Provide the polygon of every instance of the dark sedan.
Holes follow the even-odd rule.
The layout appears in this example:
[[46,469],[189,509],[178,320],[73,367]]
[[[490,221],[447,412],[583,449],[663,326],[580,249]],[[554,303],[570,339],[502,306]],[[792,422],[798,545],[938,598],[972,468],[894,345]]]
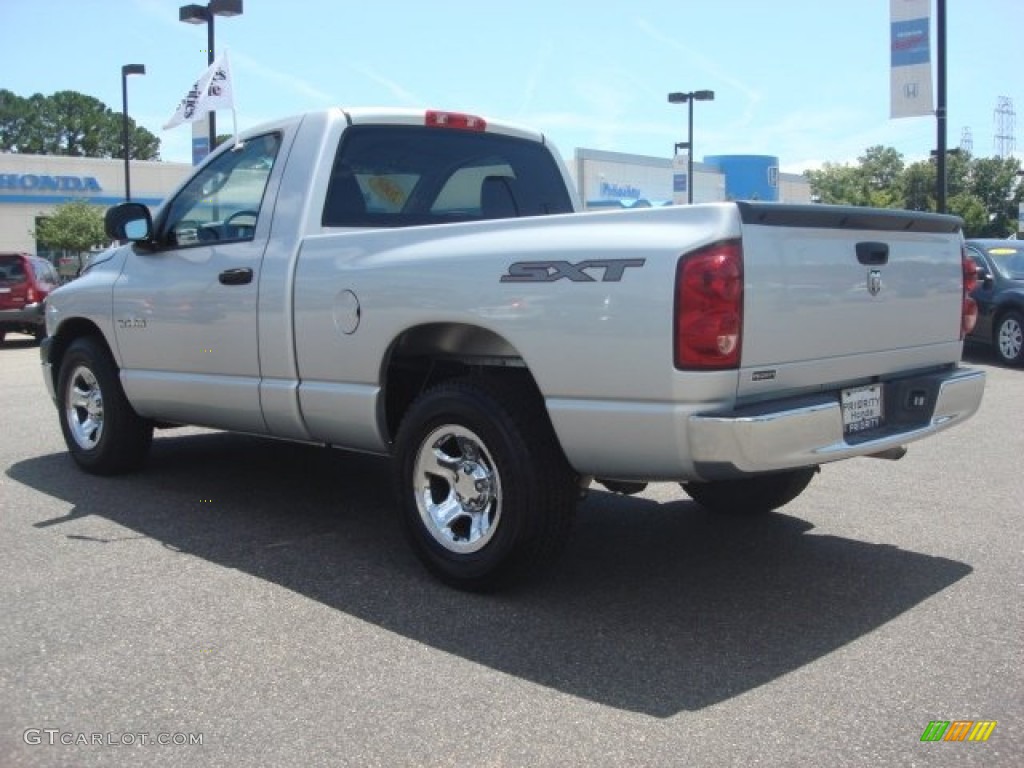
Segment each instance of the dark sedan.
[[978,284],[972,294],[980,307],[977,324],[967,339],[993,346],[999,358],[1005,363],[1015,365],[1024,364],[1024,240],[967,240],[968,254],[978,266]]

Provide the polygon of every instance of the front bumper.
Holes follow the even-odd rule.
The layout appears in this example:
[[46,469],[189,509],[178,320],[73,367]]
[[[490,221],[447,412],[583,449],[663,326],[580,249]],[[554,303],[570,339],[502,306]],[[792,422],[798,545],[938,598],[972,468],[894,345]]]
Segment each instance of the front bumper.
[[[894,415],[885,427],[853,437],[844,435],[841,406],[835,392],[797,399],[783,404],[775,402],[728,412],[693,414],[688,417],[687,436],[695,470],[704,480],[725,479],[751,473],[776,471],[880,453],[930,435],[964,421],[976,412],[982,401],[986,374],[971,368],[956,368],[949,371],[887,382],[886,412]],[[930,407],[915,413],[900,412],[901,394],[911,391],[928,391]]]
[[39,343],[39,352],[41,360],[44,382],[51,399],[56,406],[57,404],[56,390],[53,375],[53,367],[50,358],[50,351],[54,340],[52,336],[47,336]]

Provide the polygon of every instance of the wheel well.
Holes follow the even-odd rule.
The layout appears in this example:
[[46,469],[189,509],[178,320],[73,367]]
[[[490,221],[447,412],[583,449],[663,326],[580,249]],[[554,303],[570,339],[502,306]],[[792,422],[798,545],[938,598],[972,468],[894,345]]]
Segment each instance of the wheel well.
[[77,339],[89,336],[94,337],[101,343],[109,348],[105,338],[100,330],[95,324],[88,320],[76,317],[62,324],[57,334],[53,339],[49,351],[50,372],[56,389],[62,359],[70,345]]
[[996,310],[995,321],[993,324],[993,332],[998,331],[998,327],[1003,321],[1007,314],[1014,313],[1020,316],[1024,316],[1024,307],[1014,304],[1006,304]]
[[393,440],[405,413],[418,396],[427,389],[446,380],[476,373],[499,375],[518,382],[530,396],[540,396],[539,388],[517,349],[506,340],[494,332],[469,324],[438,323],[420,326],[407,330],[393,342],[384,363],[381,419],[388,441]]

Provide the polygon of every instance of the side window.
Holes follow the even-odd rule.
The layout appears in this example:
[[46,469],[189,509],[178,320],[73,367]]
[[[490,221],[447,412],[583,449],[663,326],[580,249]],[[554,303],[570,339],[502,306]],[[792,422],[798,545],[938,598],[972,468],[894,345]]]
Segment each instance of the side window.
[[55,287],[59,284],[58,276],[50,263],[42,259],[32,260],[32,267],[38,282]]
[[572,212],[571,200],[558,167],[545,144],[493,133],[472,133],[419,126],[376,126],[353,126],[346,130],[335,159],[321,221],[323,226],[366,227],[396,227]]
[[252,138],[222,154],[208,165],[184,187],[170,205],[162,227],[164,244],[181,247],[211,243],[251,240],[254,234],[268,180],[273,169],[280,143],[280,136],[275,133]]

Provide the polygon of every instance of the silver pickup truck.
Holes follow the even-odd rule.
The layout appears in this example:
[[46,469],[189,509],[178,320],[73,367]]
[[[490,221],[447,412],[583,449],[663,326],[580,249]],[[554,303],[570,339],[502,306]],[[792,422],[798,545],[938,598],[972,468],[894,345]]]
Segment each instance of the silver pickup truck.
[[400,513],[415,551],[433,573],[461,589],[489,589],[535,571],[565,544],[580,495],[594,480],[617,492],[634,492],[650,481],[673,481],[710,510],[755,513],[775,509],[801,494],[821,464],[858,456],[899,457],[909,443],[959,423],[974,414],[983,396],[984,373],[959,366],[963,337],[977,316],[958,218],[902,211],[743,202],[580,214],[562,161],[539,133],[470,115],[433,111],[333,109],[267,124],[218,149],[155,213],[129,202],[107,211],[108,233],[126,244],[96,260],[81,278],[53,293],[47,304],[47,337],[41,349],[45,377],[70,454],[85,471],[106,475],[138,468],[144,460],[155,428],[191,424],[393,456]]

